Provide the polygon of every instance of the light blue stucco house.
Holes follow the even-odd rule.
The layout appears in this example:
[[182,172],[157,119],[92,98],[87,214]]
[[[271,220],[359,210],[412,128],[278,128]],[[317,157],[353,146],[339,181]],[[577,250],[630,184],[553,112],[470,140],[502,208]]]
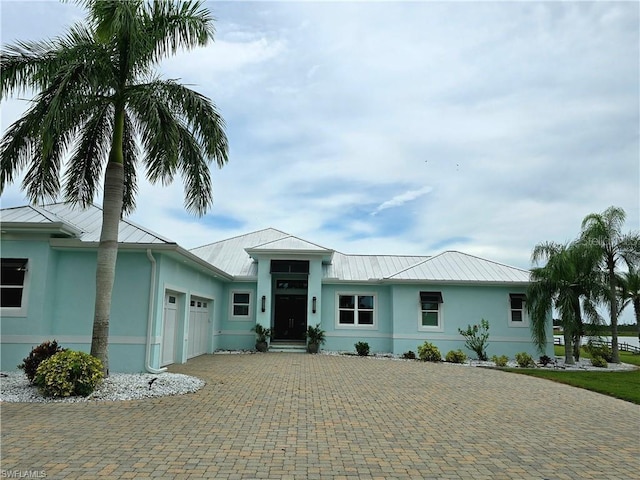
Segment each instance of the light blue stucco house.
[[[539,354],[532,342],[525,304],[530,272],[451,250],[432,256],[347,255],[274,229],[266,229],[187,250],[167,239],[127,220],[122,220],[110,328],[110,370],[116,372],[158,371],[165,366],[219,350],[253,349],[255,341],[251,328],[258,323],[272,329],[271,351],[302,346],[307,325],[320,324],[328,335],[324,350],[353,351],[355,342],[368,341],[372,352],[386,352],[399,355],[429,340],[443,352],[466,347],[458,329],[485,319],[490,322],[489,354],[513,356],[523,350],[535,357]],[[96,206],[81,211],[61,203],[38,207],[28,206],[0,210],[2,272],[1,282],[1,370],[14,370],[35,344],[54,339],[65,347],[89,351],[93,319],[96,259],[102,211]],[[553,355],[552,341],[544,353]],[[552,339],[551,321],[547,338]]]

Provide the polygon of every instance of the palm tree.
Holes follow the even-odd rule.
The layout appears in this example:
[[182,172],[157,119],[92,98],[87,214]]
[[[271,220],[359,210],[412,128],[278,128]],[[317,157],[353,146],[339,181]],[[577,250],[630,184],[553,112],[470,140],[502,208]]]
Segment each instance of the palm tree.
[[633,306],[638,334],[638,338],[640,339],[640,271],[637,267],[629,266],[629,271],[621,275],[618,280],[620,287],[621,300],[624,302],[621,309],[622,311],[630,302]]
[[636,233],[622,233],[622,229],[626,216],[625,210],[612,206],[601,213],[587,215],[582,222],[581,240],[594,246],[598,251],[600,258],[598,268],[604,275],[606,286],[606,302],[609,306],[612,341],[612,359],[613,363],[619,363],[618,330],[617,270],[621,263],[632,264],[640,258],[640,235]]
[[584,325],[582,319],[582,312],[592,321],[597,321],[598,317],[594,301],[598,291],[598,282],[592,265],[597,262],[596,252],[587,245],[576,242],[565,245],[552,242],[545,242],[535,246],[532,255],[532,263],[537,264],[546,259],[545,266],[532,268],[531,273],[531,283],[527,292],[527,307],[531,316],[532,338],[541,351],[546,343],[546,331],[548,315],[554,308],[559,313],[564,336],[565,352],[565,363],[574,364],[579,359],[581,338],[584,334]]
[[[119,218],[135,209],[137,168],[142,164],[150,181],[169,184],[178,172],[184,179],[186,209],[201,215],[213,204],[209,164],[214,160],[221,168],[228,160],[228,147],[222,119],[209,99],[173,80],[164,80],[154,75],[153,68],[165,55],[207,44],[214,37],[213,18],[198,0],[178,4],[167,0],[158,0],[151,3],[141,0],[79,0],[79,4],[89,9],[86,21],[71,28],[66,36],[47,41],[14,44],[2,50],[0,99],[31,89],[37,93],[28,111],[7,130],[0,143],[0,191],[28,166],[22,185],[33,203],[56,199],[64,182],[64,200],[85,207],[93,202],[99,187],[99,179],[104,173],[102,230],[97,255],[96,294],[91,353],[102,361],[106,376],[108,372],[108,339],[110,310],[118,243]],[[66,162],[66,174],[61,178],[62,164]]]

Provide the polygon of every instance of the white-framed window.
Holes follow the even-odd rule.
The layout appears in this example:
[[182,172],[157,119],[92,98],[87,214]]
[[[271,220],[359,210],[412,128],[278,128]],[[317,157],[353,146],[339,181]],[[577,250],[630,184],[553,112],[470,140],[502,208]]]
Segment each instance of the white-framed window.
[[248,320],[251,318],[252,302],[252,292],[248,291],[231,291],[231,317],[237,319],[243,319]]
[[526,294],[509,294],[510,309],[509,314],[509,326],[516,327],[528,327],[528,318],[526,310]]
[[437,291],[420,291],[420,308],[419,329],[424,330],[442,330],[443,326],[443,317],[442,306],[443,302],[442,293]]
[[337,325],[342,327],[357,326],[374,328],[376,321],[376,295],[369,293],[337,293],[337,304],[338,308],[337,317]]
[[27,258],[2,258],[0,262],[0,313],[4,316],[26,316],[28,284],[28,269],[29,263]]

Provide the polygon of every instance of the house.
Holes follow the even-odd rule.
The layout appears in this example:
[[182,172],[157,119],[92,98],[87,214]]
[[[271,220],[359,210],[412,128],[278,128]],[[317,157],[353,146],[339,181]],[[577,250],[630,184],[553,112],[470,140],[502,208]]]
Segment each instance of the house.
[[[307,325],[320,324],[328,336],[324,350],[353,351],[355,342],[368,341],[372,352],[387,352],[399,355],[429,340],[443,352],[464,347],[464,340],[457,330],[485,319],[490,322],[489,355],[539,354],[532,342],[525,303],[530,272],[451,250],[432,256],[347,255],[271,228],[186,250],[168,239],[123,218],[119,230],[119,248],[110,324],[110,370],[123,372],[158,371],[165,366],[219,350],[253,349],[255,338],[251,328],[259,323],[273,330],[271,348],[302,346]],[[98,247],[102,213],[96,205],[82,210],[59,203],[50,205],[9,208],[0,211],[2,273],[1,282],[1,370],[14,370],[35,344],[54,339],[67,348],[90,350],[95,292],[96,251]],[[553,354],[552,340],[544,353]],[[549,340],[553,335],[549,321]]]

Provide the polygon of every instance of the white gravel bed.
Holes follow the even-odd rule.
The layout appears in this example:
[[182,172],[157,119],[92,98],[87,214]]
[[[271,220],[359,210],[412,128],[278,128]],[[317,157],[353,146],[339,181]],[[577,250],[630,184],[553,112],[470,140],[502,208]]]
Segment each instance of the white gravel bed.
[[52,403],[63,402],[72,403],[92,401],[107,401],[132,400],[190,393],[195,392],[204,386],[205,382],[198,378],[181,374],[170,373],[152,374],[135,374],[113,373],[99,385],[93,393],[86,397],[47,398],[41,395],[37,387],[29,384],[28,380],[23,372],[0,373],[0,402],[33,402]]

